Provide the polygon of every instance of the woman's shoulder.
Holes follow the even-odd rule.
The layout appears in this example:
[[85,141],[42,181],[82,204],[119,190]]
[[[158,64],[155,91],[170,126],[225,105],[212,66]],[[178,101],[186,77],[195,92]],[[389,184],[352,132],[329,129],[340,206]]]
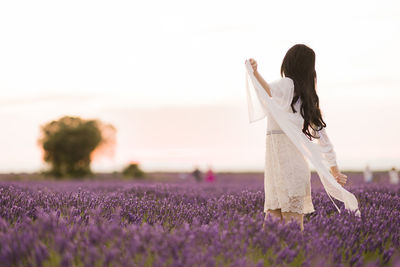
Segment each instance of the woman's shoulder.
[[281,80],[281,83],[288,87],[293,88],[294,88],[294,82],[291,78],[287,77],[283,77],[279,80]]
[[283,77],[272,81],[270,84],[274,86],[289,88],[294,88],[294,83],[292,79],[288,77]]
[[270,87],[271,87],[272,91],[278,92],[282,92],[291,93],[294,91],[294,83],[292,79],[288,77],[282,77],[269,83]]

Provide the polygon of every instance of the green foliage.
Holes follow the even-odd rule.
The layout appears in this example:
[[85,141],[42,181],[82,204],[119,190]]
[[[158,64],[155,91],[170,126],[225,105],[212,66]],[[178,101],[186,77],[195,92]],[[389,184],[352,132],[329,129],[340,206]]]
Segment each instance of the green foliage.
[[38,142],[42,146],[44,153],[43,157],[44,161],[51,164],[50,174],[56,177],[63,177],[67,176],[74,177],[83,177],[92,173],[90,167],[92,153],[101,145],[108,144],[110,140],[107,139],[103,133],[110,130],[114,133],[115,129],[112,125],[106,125],[98,120],[85,120],[78,117],[65,116],[57,120],[52,121],[40,127],[42,135]]
[[46,267],[60,266],[61,260],[62,259],[60,254],[53,250],[51,250],[47,259],[43,262],[43,266]]
[[127,177],[139,178],[143,178],[145,175],[146,174],[142,171],[137,163],[131,163],[123,170],[122,174]]

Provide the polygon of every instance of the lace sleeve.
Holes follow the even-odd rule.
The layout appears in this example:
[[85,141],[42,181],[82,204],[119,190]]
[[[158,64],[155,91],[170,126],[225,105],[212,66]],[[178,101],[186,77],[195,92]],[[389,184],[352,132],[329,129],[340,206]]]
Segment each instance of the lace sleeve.
[[326,132],[325,128],[323,128],[319,131],[312,130],[315,134],[316,135],[320,137],[319,139],[315,139],[320,148],[324,158],[330,167],[335,166],[337,166],[336,157],[336,153],[332,144]]

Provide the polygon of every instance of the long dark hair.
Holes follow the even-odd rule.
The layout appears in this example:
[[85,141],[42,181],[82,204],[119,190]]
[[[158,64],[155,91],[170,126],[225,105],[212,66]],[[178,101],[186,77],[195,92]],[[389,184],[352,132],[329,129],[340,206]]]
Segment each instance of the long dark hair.
[[312,141],[312,138],[320,138],[317,136],[313,136],[309,129],[310,127],[316,131],[320,130],[327,125],[323,120],[319,106],[319,99],[315,89],[316,74],[315,67],[315,54],[313,50],[305,45],[301,44],[296,44],[288,50],[283,60],[281,68],[281,77],[288,77],[292,79],[294,83],[294,95],[291,103],[291,107],[294,113],[296,112],[294,105],[300,97],[301,101],[300,113],[304,119],[304,122],[302,132]]

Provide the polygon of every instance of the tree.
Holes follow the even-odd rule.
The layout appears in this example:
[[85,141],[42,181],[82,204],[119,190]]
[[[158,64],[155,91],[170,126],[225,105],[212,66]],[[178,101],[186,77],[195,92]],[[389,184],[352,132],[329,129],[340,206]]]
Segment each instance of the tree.
[[143,178],[145,174],[140,168],[138,163],[132,162],[127,167],[126,166],[122,172],[123,175],[128,177],[139,178]]
[[86,120],[78,117],[65,116],[59,119],[49,122],[41,127],[41,136],[38,141],[42,147],[44,152],[43,158],[45,162],[50,163],[51,167],[49,174],[59,177],[69,176],[76,177],[82,177],[91,173],[90,165],[94,151],[104,146],[114,145],[115,133],[115,128],[109,124],[105,124],[98,120]]

